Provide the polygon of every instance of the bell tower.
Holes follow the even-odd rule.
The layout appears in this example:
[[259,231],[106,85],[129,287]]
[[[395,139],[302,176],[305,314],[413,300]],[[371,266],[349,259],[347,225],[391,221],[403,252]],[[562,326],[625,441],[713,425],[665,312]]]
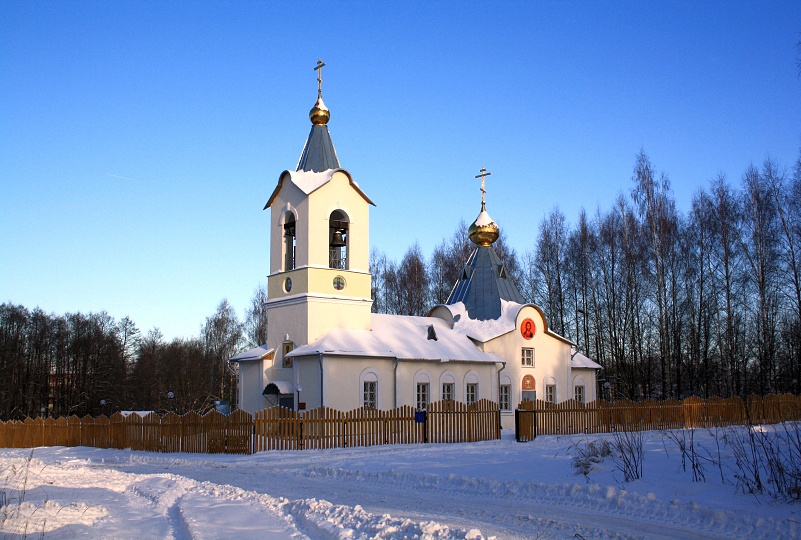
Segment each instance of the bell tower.
[[[268,345],[276,350],[276,368],[282,365],[278,357],[292,348],[312,342],[334,328],[370,329],[371,297],[371,276],[369,272],[369,207],[374,204],[353,180],[349,172],[341,168],[328,128],[330,113],[322,98],[322,60],[317,65],[318,97],[309,114],[312,126],[295,170],[281,173],[276,187],[265,206],[270,209],[270,272],[268,278]],[[283,368],[291,367],[289,362],[283,362]]]

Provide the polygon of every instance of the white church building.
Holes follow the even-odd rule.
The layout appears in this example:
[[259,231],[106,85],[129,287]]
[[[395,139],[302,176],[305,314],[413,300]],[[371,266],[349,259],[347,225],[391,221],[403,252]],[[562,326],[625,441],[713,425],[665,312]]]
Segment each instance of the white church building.
[[278,404],[296,410],[308,410],[323,406],[345,411],[364,406],[387,410],[406,404],[422,410],[432,401],[450,399],[470,403],[484,398],[500,404],[503,428],[514,427],[513,409],[524,399],[561,402],[572,398],[585,403],[596,399],[596,376],[601,366],[575,351],[575,344],[550,330],[541,308],[526,303],[492,247],[500,231],[485,209],[483,179],[481,211],[469,230],[470,238],[476,245],[446,303],[432,308],[426,317],[371,313],[371,275],[369,271],[369,212],[374,203],[340,164],[327,128],[330,113],[322,99],[321,82],[318,69],[318,98],[310,113],[312,127],[295,171],[283,171],[264,209],[269,209],[268,339],[266,344],[230,358],[239,365],[239,408],[252,413]]

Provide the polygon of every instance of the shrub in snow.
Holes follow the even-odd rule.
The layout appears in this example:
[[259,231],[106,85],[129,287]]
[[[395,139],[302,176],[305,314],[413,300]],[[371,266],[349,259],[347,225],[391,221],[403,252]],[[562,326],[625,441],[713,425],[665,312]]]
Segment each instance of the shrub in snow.
[[693,482],[706,481],[704,463],[706,461],[713,461],[708,452],[701,446],[696,447],[695,440],[695,429],[687,429],[678,431],[668,430],[663,432],[663,437],[673,441],[677,445],[681,458],[682,470],[686,472],[688,462],[690,463]]
[[643,432],[635,431],[616,431],[613,435],[613,443],[612,445],[614,452],[610,455],[615,465],[615,469],[622,473],[625,483],[642,478],[642,464],[644,455],[643,448]]
[[577,444],[572,448],[575,453],[573,458],[572,465],[577,474],[581,474],[586,477],[593,468],[594,465],[600,463],[611,454],[611,446],[608,440],[603,439],[591,441],[585,444]]
[[776,499],[801,500],[801,434],[798,423],[784,422],[770,429],[765,429],[758,426],[748,426],[745,430],[733,428],[727,432],[727,441],[733,450],[736,466],[735,478],[737,486],[745,493],[758,494],[766,494]]

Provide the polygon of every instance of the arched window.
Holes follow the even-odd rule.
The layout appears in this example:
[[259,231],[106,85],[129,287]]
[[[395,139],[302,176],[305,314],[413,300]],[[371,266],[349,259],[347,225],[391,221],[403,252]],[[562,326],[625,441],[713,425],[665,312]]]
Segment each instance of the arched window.
[[512,387],[511,378],[507,375],[503,375],[500,380],[499,393],[499,406],[501,410],[511,410],[512,398]]
[[329,267],[344,270],[348,269],[349,223],[347,216],[341,210],[336,210],[331,213],[329,220]]
[[471,370],[465,375],[465,401],[468,405],[476,402],[479,398],[479,379],[477,374]]
[[378,400],[378,376],[375,370],[371,368],[367,368],[360,374],[361,400],[361,406],[374,409],[377,408]]
[[456,378],[450,371],[446,371],[440,375],[440,399],[445,400],[457,400],[456,391]]
[[290,211],[286,211],[284,218],[284,271],[294,270],[295,266],[296,234],[296,223],[294,213]]
[[415,407],[419,410],[426,409],[431,400],[430,384],[431,378],[429,374],[422,369],[415,374],[414,379],[415,403]]

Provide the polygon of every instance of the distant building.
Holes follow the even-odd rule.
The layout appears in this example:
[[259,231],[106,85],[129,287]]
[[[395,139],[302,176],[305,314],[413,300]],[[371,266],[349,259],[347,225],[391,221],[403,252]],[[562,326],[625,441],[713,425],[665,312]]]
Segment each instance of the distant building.
[[500,231],[485,209],[482,168],[482,203],[480,213],[469,229],[470,238],[476,245],[445,305],[434,306],[427,317],[371,314],[371,276],[369,272],[369,208],[375,205],[347,171],[341,168],[327,126],[330,116],[318,85],[318,99],[310,113],[312,127],[295,171],[283,171],[264,209],[270,208],[270,271],[268,279],[268,343],[230,358],[239,364],[239,407],[252,413],[277,404],[294,409],[312,409],[323,406],[346,411],[363,406],[388,409],[407,404],[421,409],[434,400],[451,399],[469,403],[485,398],[500,403],[504,428],[513,427],[513,408],[524,399],[543,399],[555,402],[576,399],[585,402],[595,400],[597,363],[572,351],[573,342],[550,331],[541,308],[525,302],[492,246]]

